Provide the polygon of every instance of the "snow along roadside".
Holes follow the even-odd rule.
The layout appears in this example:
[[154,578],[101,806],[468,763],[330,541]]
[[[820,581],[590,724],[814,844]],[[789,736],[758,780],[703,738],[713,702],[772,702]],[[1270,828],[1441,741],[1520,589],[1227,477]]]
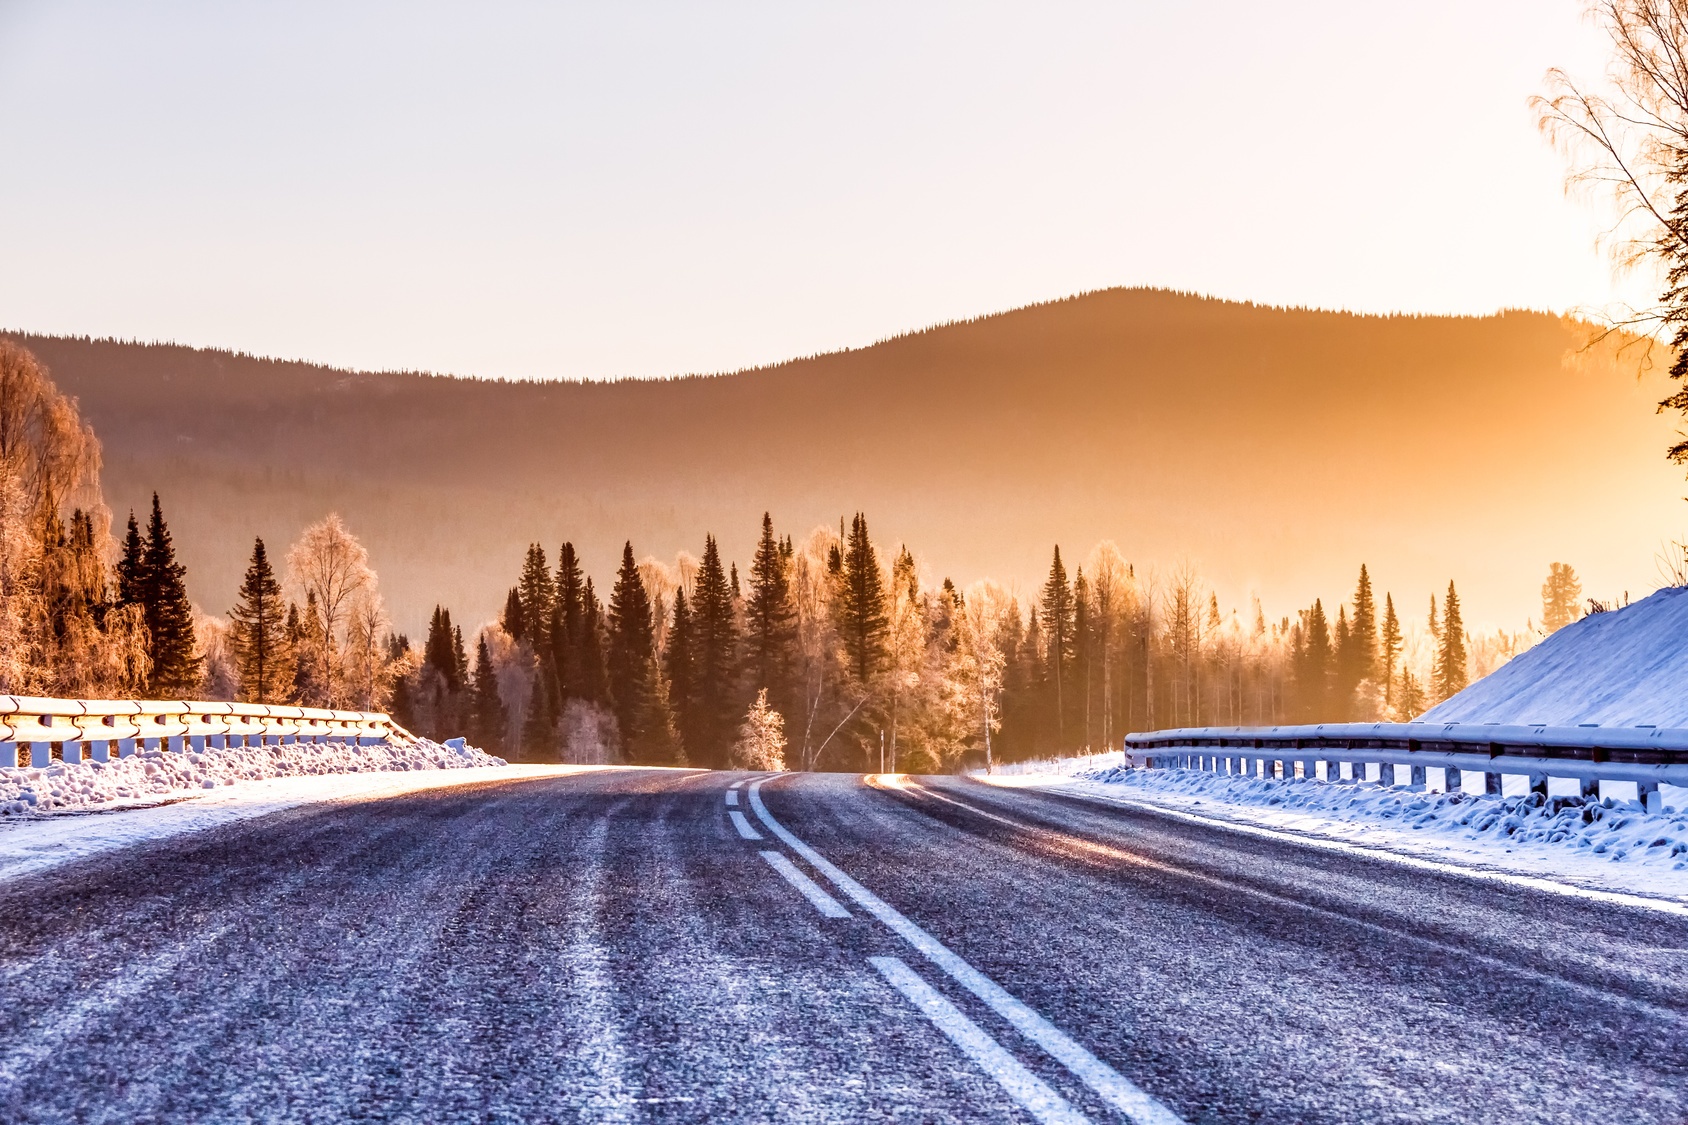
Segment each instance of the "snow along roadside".
[[1679,807],[1646,814],[1632,801],[1585,802],[1572,795],[1554,795],[1545,803],[1524,793],[1499,798],[1422,792],[1371,785],[1334,785],[1321,781],[1240,778],[1197,771],[1078,767],[1065,763],[1057,771],[975,777],[999,786],[1044,788],[1148,807],[1357,851],[1409,857],[1476,873],[1496,873],[1588,891],[1688,903],[1688,811]]
[[487,755],[478,755],[487,760],[470,768],[403,767],[345,773],[282,776],[232,782],[214,788],[172,792],[144,806],[106,803],[35,815],[0,817],[0,880],[40,872],[69,862],[132,845],[229,824],[312,803],[342,803],[378,800],[432,789],[486,782],[562,776],[604,767],[553,765],[505,765]]

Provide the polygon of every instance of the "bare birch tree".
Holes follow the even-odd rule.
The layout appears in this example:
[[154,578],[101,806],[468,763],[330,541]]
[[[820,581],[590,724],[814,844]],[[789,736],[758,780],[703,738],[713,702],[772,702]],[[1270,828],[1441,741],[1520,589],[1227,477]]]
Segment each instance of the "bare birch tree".
[[317,634],[314,661],[326,704],[333,707],[348,696],[343,674],[345,627],[360,599],[374,594],[376,576],[369,564],[367,551],[334,512],[323,520],[307,528],[288,552],[289,582],[305,596],[306,605],[315,604]]

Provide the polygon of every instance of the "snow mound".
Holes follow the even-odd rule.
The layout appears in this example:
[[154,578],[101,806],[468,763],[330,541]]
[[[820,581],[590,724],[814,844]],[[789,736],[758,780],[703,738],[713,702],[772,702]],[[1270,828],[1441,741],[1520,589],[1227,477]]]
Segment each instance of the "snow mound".
[[240,782],[290,776],[343,774],[503,766],[506,761],[469,746],[457,748],[418,738],[413,744],[368,746],[298,743],[285,746],[213,749],[192,753],[171,753],[153,749],[111,762],[54,763],[47,767],[0,767],[0,816],[14,816],[101,807],[126,807]]
[[1634,801],[1599,800],[1531,793],[1501,797],[1464,793],[1435,793],[1372,785],[1334,784],[1318,780],[1249,778],[1192,770],[1155,770],[1114,767],[1078,772],[1075,777],[1154,795],[1196,797],[1219,804],[1277,809],[1313,815],[1323,820],[1404,829],[1449,839],[1490,845],[1477,850],[1492,851],[1494,845],[1538,844],[1631,865],[1688,871],[1688,809],[1667,809],[1649,815]]
[[1668,588],[1623,609],[1590,615],[1563,629],[1421,716],[1423,722],[1625,726],[1688,727],[1688,588]]

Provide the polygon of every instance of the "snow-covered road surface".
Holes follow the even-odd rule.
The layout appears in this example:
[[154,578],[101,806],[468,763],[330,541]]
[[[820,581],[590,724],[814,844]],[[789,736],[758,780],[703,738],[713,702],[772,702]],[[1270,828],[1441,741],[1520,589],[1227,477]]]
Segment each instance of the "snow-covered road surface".
[[787,775],[770,780],[688,771],[603,770],[524,779],[478,772],[454,785],[380,799],[296,807],[110,851],[0,884],[0,1120],[813,1121],[1228,1121],[1673,1122],[1688,1118],[1688,924],[1680,917],[1423,870],[1036,790],[998,788],[966,780]]

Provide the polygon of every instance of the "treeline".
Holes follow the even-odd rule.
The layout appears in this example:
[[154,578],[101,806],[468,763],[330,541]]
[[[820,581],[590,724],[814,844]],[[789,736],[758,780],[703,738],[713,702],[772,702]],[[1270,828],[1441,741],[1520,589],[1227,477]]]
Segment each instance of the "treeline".
[[1057,546],[1042,588],[1026,599],[989,580],[961,590],[949,579],[930,584],[907,546],[882,554],[860,513],[846,527],[817,529],[798,544],[764,515],[760,542],[743,577],[708,536],[700,559],[684,553],[672,564],[638,556],[627,542],[606,603],[581,567],[576,545],[564,542],[553,557],[539,544],[530,545],[501,615],[467,644],[446,608],[437,608],[416,671],[397,685],[393,705],[400,721],[436,736],[463,730],[489,749],[520,758],[725,766],[732,761],[749,713],[760,698],[783,724],[787,762],[795,768],[945,770],[966,760],[1010,759],[1102,749],[1132,730],[1180,726],[1411,718],[1517,650],[1521,635],[1475,638],[1466,630],[1454,583],[1431,606],[1427,629],[1406,630],[1389,593],[1379,605],[1363,565],[1352,598],[1328,614],[1324,601],[1270,623],[1255,600],[1250,618],[1225,611],[1189,565],[1165,575],[1139,574],[1111,542],[1101,544],[1071,573]]

